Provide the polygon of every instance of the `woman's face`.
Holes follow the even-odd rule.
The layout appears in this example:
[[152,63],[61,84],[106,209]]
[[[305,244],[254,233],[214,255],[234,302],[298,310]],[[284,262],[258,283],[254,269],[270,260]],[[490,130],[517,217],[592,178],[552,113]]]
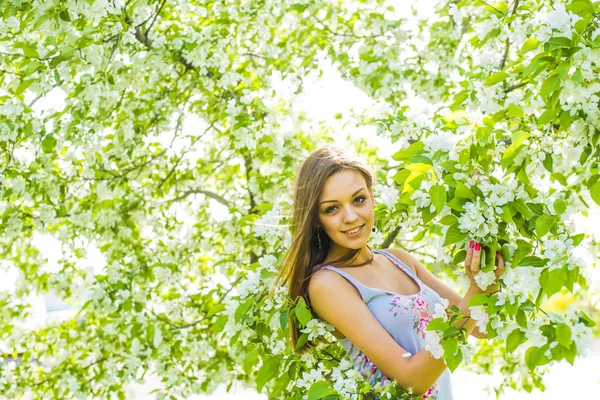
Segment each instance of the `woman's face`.
[[[320,222],[323,229],[332,241],[330,251],[336,253],[343,248],[350,249],[357,249],[362,248],[366,245],[373,226],[374,215],[373,217],[374,199],[372,193],[368,190],[365,179],[357,170],[342,170],[329,177],[326,181],[319,199],[318,212]],[[361,228],[356,232],[356,228]]]

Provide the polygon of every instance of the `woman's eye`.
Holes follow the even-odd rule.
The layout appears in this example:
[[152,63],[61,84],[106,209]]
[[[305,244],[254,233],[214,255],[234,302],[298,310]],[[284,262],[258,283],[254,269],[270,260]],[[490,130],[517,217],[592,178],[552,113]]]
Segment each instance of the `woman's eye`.
[[356,198],[355,201],[360,199],[361,200],[360,203],[365,203],[363,202],[367,199],[366,198],[365,196],[360,196]]
[[[353,200],[359,204],[365,203],[364,202],[366,201],[366,197],[364,196],[359,196]],[[330,206],[323,211],[327,214],[328,214],[334,211],[336,207],[337,206]]]

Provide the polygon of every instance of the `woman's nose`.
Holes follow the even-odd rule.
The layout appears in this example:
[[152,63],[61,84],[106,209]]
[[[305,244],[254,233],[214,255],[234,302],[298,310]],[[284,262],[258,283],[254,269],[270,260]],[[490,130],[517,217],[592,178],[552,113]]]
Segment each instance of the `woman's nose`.
[[350,207],[346,207],[344,211],[344,222],[351,222],[357,219],[357,215],[355,211]]

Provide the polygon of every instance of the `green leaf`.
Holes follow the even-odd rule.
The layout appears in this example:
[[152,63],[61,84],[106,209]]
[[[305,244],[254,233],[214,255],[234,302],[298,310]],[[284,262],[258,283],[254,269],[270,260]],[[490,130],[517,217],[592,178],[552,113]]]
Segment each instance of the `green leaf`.
[[402,169],[398,170],[394,176],[391,178],[399,185],[403,185],[411,173],[408,169]]
[[257,347],[258,346],[253,345],[253,347],[247,352],[242,364],[242,368],[247,375],[251,375],[250,374],[253,369],[253,367],[257,365],[257,363],[259,356],[259,351]]
[[556,219],[552,216],[548,215],[542,215],[537,218],[535,222],[536,226],[535,230],[538,238],[540,238],[547,234],[555,223],[556,223]]
[[600,181],[597,181],[590,189],[590,194],[593,200],[596,204],[600,205]]
[[529,256],[524,258],[519,261],[518,266],[542,267],[546,265],[548,261],[548,259],[542,259],[536,256]]
[[525,357],[526,364],[532,372],[536,366],[540,366],[548,363],[551,360],[545,355],[545,351],[548,349],[548,345],[545,345],[540,348],[538,347],[530,347],[527,351]]
[[579,318],[578,322],[581,323],[582,323],[587,327],[594,327],[596,324],[585,312],[581,311],[577,311]]
[[448,214],[441,218],[439,222],[443,225],[449,226],[450,225],[456,224],[458,222],[458,218],[454,215],[452,214]]
[[549,297],[558,292],[564,285],[566,281],[567,277],[565,272],[562,268],[558,268],[551,271],[549,269],[545,269],[540,276],[539,280],[542,288],[548,297]]
[[556,90],[560,83],[560,79],[556,76],[552,76],[552,77],[546,79],[542,84],[540,91],[540,93],[543,99],[547,101],[551,94]]
[[312,319],[312,315],[310,311],[308,309],[304,300],[304,299],[300,298],[296,307],[295,308],[295,314],[298,320],[302,326],[306,326],[308,322]]
[[42,150],[46,153],[50,153],[54,152],[57,141],[56,140],[52,134],[48,134],[42,141]]
[[445,331],[449,328],[449,324],[442,319],[440,318],[435,318],[431,320],[427,326],[426,330],[434,330]]
[[484,86],[490,86],[498,83],[504,80],[510,76],[505,72],[501,71],[491,74],[486,80],[485,79]]
[[71,22],[70,16],[67,10],[62,10],[59,14],[59,18],[64,21],[67,22]]
[[36,79],[32,79],[28,80],[23,80],[16,89],[14,93],[17,96],[24,92],[35,80]]
[[525,41],[520,50],[520,53],[523,54],[536,49],[539,45],[539,40],[534,36]]
[[558,200],[557,198],[553,204],[553,207],[557,214],[563,214],[566,210],[568,206],[567,202],[564,200],[559,198]]
[[228,316],[224,315],[218,318],[212,326],[211,329],[212,333],[216,335],[217,334],[221,332],[224,328],[228,320]]
[[563,323],[556,325],[556,338],[559,343],[560,344],[566,348],[569,348],[571,344],[571,337],[572,335],[571,330],[569,326]]
[[524,113],[522,107],[519,106],[513,103],[511,103],[507,108],[507,114],[509,118],[517,117],[522,118],[524,117]]
[[529,133],[521,130],[513,133],[512,137],[511,144],[505,151],[502,158],[503,160],[511,157],[517,148],[519,148],[524,142],[524,141],[530,137]]
[[526,219],[530,219],[533,215],[531,211],[527,205],[525,204],[523,200],[519,199],[514,201],[513,200],[512,204],[516,210],[517,211]]
[[265,360],[259,371],[256,380],[257,390],[259,393],[267,382],[275,377],[280,366],[280,357],[270,357]]
[[[458,366],[462,360],[462,351],[458,350],[453,356],[445,357],[447,356],[444,357],[446,364],[451,372],[453,372]],[[457,342],[455,340],[451,339],[453,342]]]
[[570,67],[570,61],[568,60],[563,62],[558,66],[556,70],[558,75],[560,79],[564,81],[568,78],[568,74]]
[[302,333],[298,339],[296,343],[295,349],[296,351],[298,350],[307,343],[308,339],[308,334],[306,333]]
[[13,45],[14,48],[21,48],[25,56],[32,58],[39,58],[39,54],[36,49],[27,43],[23,42],[15,42]]
[[415,142],[405,149],[399,151],[391,157],[396,161],[407,161],[413,158],[414,156],[422,153],[424,149],[424,143],[420,142]]
[[443,246],[448,246],[448,245],[456,243],[462,240],[467,237],[468,233],[466,232],[462,232],[459,227],[458,223],[453,225],[448,228]]
[[245,302],[238,306],[234,315],[235,322],[238,323],[241,321],[243,317],[247,316],[248,313],[250,309],[255,302],[255,298],[251,297],[248,297]]
[[280,324],[282,331],[284,331],[285,332],[287,328],[289,319],[289,310],[286,310],[280,313]]
[[457,182],[456,190],[455,193],[457,197],[469,199],[474,200],[475,196],[471,189],[467,187],[467,186],[460,182]]
[[507,205],[502,206],[502,208],[503,213],[499,214],[499,215],[502,220],[507,223],[509,223],[513,221],[511,211],[509,206]]
[[210,309],[206,316],[206,318],[210,318],[211,317],[217,313],[221,311],[225,310],[226,306],[224,303],[218,303],[214,305],[210,308]]
[[442,211],[443,208],[446,203],[446,188],[442,185],[434,185],[430,188],[429,192],[431,199],[432,204],[434,205],[438,213]]
[[463,198],[459,198],[458,195],[451,200],[447,203],[449,207],[453,210],[460,212],[464,212],[465,211],[463,207],[465,203],[469,200]]
[[542,162],[544,167],[551,173],[553,172],[553,157],[552,153],[546,153],[546,156]]
[[585,237],[585,234],[583,233],[579,234],[578,234],[571,237],[573,240],[573,244],[574,246],[578,246]]
[[308,400],[317,400],[322,399],[327,396],[337,393],[332,387],[330,382],[326,381],[319,381],[312,384],[308,392]]
[[469,300],[468,305],[469,307],[473,306],[477,306],[486,305],[488,304],[489,297],[487,295],[481,294],[474,294]]
[[516,321],[518,325],[525,329],[527,329],[527,318],[524,310],[523,309],[519,309],[516,316]]
[[525,336],[524,332],[519,329],[514,329],[508,336],[506,342],[506,348],[507,352],[511,352],[517,349],[517,347],[525,341]]

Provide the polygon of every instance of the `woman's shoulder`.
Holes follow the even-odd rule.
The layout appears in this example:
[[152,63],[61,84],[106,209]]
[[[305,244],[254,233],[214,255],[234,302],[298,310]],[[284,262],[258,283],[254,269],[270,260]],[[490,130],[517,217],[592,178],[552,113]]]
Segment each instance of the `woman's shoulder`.
[[387,248],[385,249],[379,249],[379,251],[383,251],[387,252],[391,254],[414,271],[417,272],[416,265],[416,259],[406,251],[402,249],[392,248]]

